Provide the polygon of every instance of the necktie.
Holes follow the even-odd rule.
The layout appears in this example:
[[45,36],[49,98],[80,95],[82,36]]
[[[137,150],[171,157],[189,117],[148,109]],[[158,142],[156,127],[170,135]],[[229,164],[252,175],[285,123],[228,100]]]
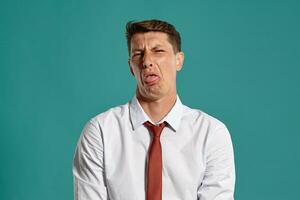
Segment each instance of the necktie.
[[162,152],[160,140],[160,136],[162,131],[166,124],[165,122],[160,124],[161,125],[155,126],[148,121],[143,124],[147,127],[151,133],[153,137],[150,147],[149,151],[148,160],[147,182],[147,185],[146,200],[162,200]]

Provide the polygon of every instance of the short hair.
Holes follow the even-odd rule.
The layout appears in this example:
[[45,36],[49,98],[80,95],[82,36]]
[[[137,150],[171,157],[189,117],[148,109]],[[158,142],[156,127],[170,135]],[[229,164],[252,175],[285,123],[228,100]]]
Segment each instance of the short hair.
[[175,53],[180,52],[181,50],[181,39],[180,34],[173,25],[165,21],[163,21],[155,19],[150,19],[152,20],[136,21],[138,22],[133,21],[129,21],[126,25],[126,33],[127,45],[129,54],[130,54],[131,44],[131,39],[135,33],[144,33],[152,31],[161,32],[165,33],[168,35],[168,39],[172,46]]

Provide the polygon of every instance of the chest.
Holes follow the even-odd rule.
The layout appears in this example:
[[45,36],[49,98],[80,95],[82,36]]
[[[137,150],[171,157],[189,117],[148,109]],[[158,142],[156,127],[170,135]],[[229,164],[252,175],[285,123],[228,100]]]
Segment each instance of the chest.
[[[131,196],[131,199],[144,199],[145,189],[148,151],[152,140],[151,136],[147,130],[136,132],[131,132],[129,130],[116,133],[115,137],[109,137],[104,139],[104,157],[106,177],[111,195],[120,196],[120,199],[124,199],[124,196]],[[203,152],[203,139],[198,135],[190,130],[188,135],[181,132],[174,133],[172,130],[164,129],[160,139],[162,150],[163,174],[163,195],[170,196],[176,194],[173,199],[180,197],[179,199],[196,199],[196,191],[202,181],[205,169],[205,152]]]

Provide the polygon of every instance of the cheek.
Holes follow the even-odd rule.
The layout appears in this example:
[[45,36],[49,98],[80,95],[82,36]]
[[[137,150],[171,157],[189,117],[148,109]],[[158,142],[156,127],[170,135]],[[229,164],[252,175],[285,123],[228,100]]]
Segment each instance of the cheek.
[[140,72],[138,66],[136,64],[132,64],[131,67],[131,71],[132,69],[133,74],[135,77],[139,75]]
[[135,67],[133,69],[135,80],[136,78],[137,82],[141,82],[141,70],[140,72],[139,68]]
[[169,62],[167,63],[166,64],[164,69],[165,73],[164,71],[165,74],[168,78],[169,79],[173,80],[176,76],[176,71],[177,73],[176,67],[176,63],[174,62]]

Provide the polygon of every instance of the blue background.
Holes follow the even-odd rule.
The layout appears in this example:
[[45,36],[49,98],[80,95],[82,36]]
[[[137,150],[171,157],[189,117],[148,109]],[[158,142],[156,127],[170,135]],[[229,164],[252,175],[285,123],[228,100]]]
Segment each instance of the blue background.
[[0,0],[0,159],[0,200],[54,200],[73,199],[72,171],[72,160],[77,141],[84,124],[93,116],[113,106],[125,103],[131,99],[135,91],[135,82],[129,71],[127,63],[128,56],[125,38],[125,25],[127,21],[157,18],[173,23],[182,35],[185,58],[183,69],[178,76],[178,92],[184,104],[200,109],[216,117],[225,123],[230,130],[235,150],[237,177],[235,198],[243,200],[268,200],[297,199],[300,179],[299,167],[300,163],[299,148],[300,134],[299,130],[300,98],[300,38],[300,2],[295,0],[277,1],[258,0],[240,1],[229,0],[217,1],[178,1],[154,0],[150,1],[92,0],[79,1],[53,0]]

